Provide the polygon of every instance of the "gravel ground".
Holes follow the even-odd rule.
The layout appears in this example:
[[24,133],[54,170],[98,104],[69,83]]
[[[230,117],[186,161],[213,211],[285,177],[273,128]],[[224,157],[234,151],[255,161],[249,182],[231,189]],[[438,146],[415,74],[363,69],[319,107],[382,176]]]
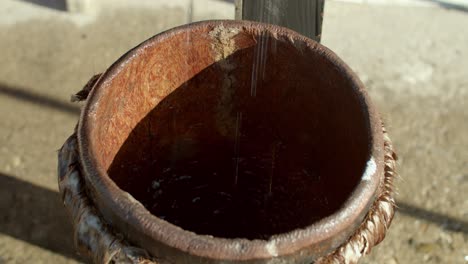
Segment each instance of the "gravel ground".
[[323,43],[340,55],[361,77],[389,127],[389,131],[399,155],[399,171],[402,179],[397,183],[399,208],[387,238],[363,263],[468,263],[468,201],[466,193],[468,185],[468,86],[468,29],[462,26],[468,24],[468,13],[443,9],[382,6],[344,5],[330,5],[325,22]]
[[[468,39],[468,13],[462,10],[427,7],[373,5],[327,2],[322,42],[345,60],[361,77],[382,114],[400,157],[399,170],[402,179],[397,182],[399,209],[386,239],[361,263],[468,263],[468,200],[465,192],[468,188]],[[0,5],[0,49],[2,53],[0,67],[0,215],[0,263],[75,263],[81,260],[74,253],[69,221],[59,200],[56,178],[56,151],[72,131],[77,120],[79,106],[68,103],[69,96],[81,88],[90,76],[103,70],[127,50],[147,38],[162,30],[185,23],[190,17],[195,20],[213,17],[229,17],[231,13],[229,3],[219,3],[219,9],[200,9],[190,15],[184,8],[175,4],[168,6],[158,5],[141,8],[103,8],[96,14],[72,14],[19,1],[3,1]]]

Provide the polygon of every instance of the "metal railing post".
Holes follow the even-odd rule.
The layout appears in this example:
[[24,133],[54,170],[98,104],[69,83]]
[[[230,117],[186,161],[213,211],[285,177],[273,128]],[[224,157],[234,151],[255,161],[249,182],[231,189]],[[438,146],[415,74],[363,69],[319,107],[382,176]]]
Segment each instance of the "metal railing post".
[[236,19],[256,21],[274,24],[292,29],[310,38],[320,42],[322,28],[323,14],[325,0],[297,0],[293,1],[289,0],[235,0],[236,10]]

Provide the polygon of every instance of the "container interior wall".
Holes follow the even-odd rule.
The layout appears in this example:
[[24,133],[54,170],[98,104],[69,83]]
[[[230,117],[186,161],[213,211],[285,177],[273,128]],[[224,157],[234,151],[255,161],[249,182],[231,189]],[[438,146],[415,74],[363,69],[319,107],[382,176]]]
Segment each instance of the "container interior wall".
[[105,101],[95,108],[95,119],[98,124],[92,135],[93,143],[99,151],[97,159],[120,188],[130,193],[155,215],[181,227],[202,234],[208,234],[220,237],[243,237],[253,239],[267,239],[273,235],[304,227],[338,210],[360,181],[369,152],[369,129],[367,117],[349,79],[345,78],[336,66],[318,53],[284,37],[241,29],[229,31],[217,28],[175,34],[138,52],[116,75],[103,85]]

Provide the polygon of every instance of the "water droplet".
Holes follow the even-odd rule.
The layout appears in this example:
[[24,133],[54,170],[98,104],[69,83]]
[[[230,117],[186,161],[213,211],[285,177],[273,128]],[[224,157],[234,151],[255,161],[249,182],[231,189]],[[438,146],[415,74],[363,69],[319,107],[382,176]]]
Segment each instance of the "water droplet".
[[183,175],[175,179],[178,181],[190,179],[193,177],[189,175]]
[[242,112],[237,112],[236,126],[235,139],[235,147],[234,145],[235,151],[234,155],[235,161],[234,180],[234,184],[236,187],[238,182],[239,162],[239,157],[240,139],[240,135],[241,135],[240,131],[242,123]]
[[158,189],[160,186],[160,182],[156,180],[152,182],[152,188],[154,189]]

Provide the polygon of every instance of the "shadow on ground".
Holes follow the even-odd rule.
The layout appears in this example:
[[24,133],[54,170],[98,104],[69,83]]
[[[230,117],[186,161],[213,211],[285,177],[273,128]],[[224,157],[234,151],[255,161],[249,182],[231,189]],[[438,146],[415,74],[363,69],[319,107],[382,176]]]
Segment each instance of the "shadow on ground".
[[67,1],[65,0],[20,0],[22,1],[31,3],[37,5],[41,6],[58,10],[62,11],[66,11],[67,9]]
[[71,222],[62,204],[58,193],[32,184],[18,179],[12,176],[0,172],[0,210],[2,214],[0,221],[0,233],[13,237],[77,260],[81,260],[75,252],[73,241]]
[[438,0],[422,0],[424,1],[434,3],[445,9],[454,10],[464,12],[468,12],[468,6],[465,6],[461,4],[451,3],[446,1]]
[[443,229],[448,230],[454,232],[461,232],[468,235],[468,222],[461,219],[459,219],[436,212],[435,212],[422,208],[403,202],[397,202],[397,212],[411,217],[424,220],[442,227]]
[[[58,193],[32,184],[18,179],[12,176],[0,172],[0,211],[4,214],[1,216],[0,233],[19,239],[65,256],[78,260],[82,260],[75,252],[72,237],[72,230],[70,218],[67,216],[62,204]],[[400,202],[398,212],[411,217],[416,218],[438,225],[447,230],[468,234],[468,222],[412,205],[406,203]]]
[[29,91],[27,89],[15,87],[11,87],[4,84],[0,84],[0,95],[11,97],[16,100],[24,101],[25,102],[39,105],[45,107],[50,108],[64,112],[69,114],[78,115],[80,114],[80,108],[76,105],[66,102],[51,98],[45,95],[43,95]]

